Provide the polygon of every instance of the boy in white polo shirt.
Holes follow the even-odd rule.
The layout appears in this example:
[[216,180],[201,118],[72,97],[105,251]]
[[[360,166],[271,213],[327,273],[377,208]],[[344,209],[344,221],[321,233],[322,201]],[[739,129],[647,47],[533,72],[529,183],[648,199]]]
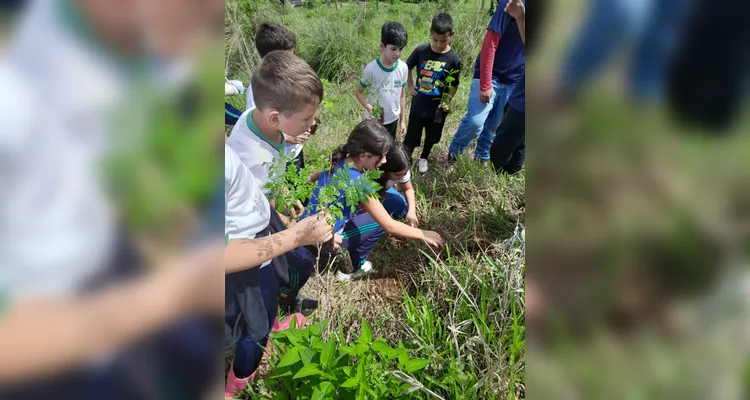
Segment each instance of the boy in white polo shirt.
[[[282,50],[294,54],[296,47],[296,38],[294,34],[280,25],[275,23],[261,23],[256,30],[255,35],[255,46],[262,60],[271,51]],[[303,145],[309,137],[308,132],[294,137],[290,136],[286,137],[286,152],[289,157],[293,158],[299,172],[304,167],[304,158]],[[248,84],[246,91],[246,106],[245,111],[255,107],[254,94],[253,96],[252,84]]]
[[256,106],[244,112],[230,134],[227,144],[233,149],[259,182],[263,192],[268,195],[268,191],[264,186],[270,180],[269,171],[270,164],[283,156],[291,156],[286,137],[296,137],[307,133],[315,123],[315,115],[323,94],[322,83],[315,72],[303,61],[289,52],[277,50],[271,52],[264,57],[252,77],[253,96]]
[[[297,251],[304,246],[327,242],[333,235],[332,229],[321,216],[305,219],[287,230],[261,191],[254,176],[230,147],[225,145],[225,273],[225,341],[227,345],[236,344],[234,361],[228,375],[225,391],[225,398],[232,398],[247,386],[260,362],[271,331],[288,328],[291,317],[279,324],[276,316],[279,286],[276,269],[288,267],[299,260]],[[306,321],[302,314],[294,314],[298,327]]]
[[381,114],[377,117],[395,140],[397,132],[404,135],[406,129],[406,122],[404,117],[406,100],[406,93],[405,88],[407,84],[408,69],[405,63],[399,60],[403,49],[407,43],[408,35],[403,25],[397,22],[386,22],[381,29],[380,56],[366,66],[355,93],[357,99],[365,109],[365,119],[373,119],[373,111],[377,106],[382,110],[374,112]]
[[[315,123],[315,116],[318,107],[323,98],[323,85],[316,73],[302,60],[287,51],[272,51],[264,57],[251,78],[256,107],[246,111],[235,126],[226,143],[255,180],[259,191],[268,193],[264,186],[273,177],[269,177],[269,165],[280,159],[285,153],[286,136],[298,136],[308,131]],[[317,309],[317,301],[298,296],[299,290],[311,276],[314,266],[314,257],[303,247],[298,247],[284,255],[283,262],[272,263],[278,285],[275,291],[280,306],[290,312],[310,313]],[[232,275],[227,275],[227,319],[238,313],[236,309],[237,304],[253,307],[253,301],[243,301],[246,285],[242,282],[230,282]],[[279,231],[285,228],[275,210],[271,215],[271,227]],[[268,333],[261,330],[252,330],[246,333],[258,341]],[[247,378],[252,371],[244,370],[240,372],[234,369],[237,379]],[[250,209],[261,213],[265,203],[260,203]],[[271,305],[275,314],[276,304]],[[274,293],[274,288],[270,288],[270,293]],[[231,320],[227,325],[232,326]]]

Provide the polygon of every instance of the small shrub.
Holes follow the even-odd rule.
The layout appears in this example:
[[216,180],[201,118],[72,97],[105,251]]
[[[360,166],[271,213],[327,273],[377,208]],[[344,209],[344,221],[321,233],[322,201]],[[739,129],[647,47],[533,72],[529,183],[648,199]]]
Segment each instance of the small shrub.
[[273,353],[271,363],[273,369],[265,381],[265,387],[275,394],[274,398],[317,399],[362,399],[366,398],[387,399],[401,399],[414,398],[413,392],[420,389],[421,384],[414,385],[408,382],[417,380],[409,374],[420,374],[431,362],[426,359],[411,359],[403,342],[394,348],[383,339],[375,339],[369,323],[362,318],[361,335],[351,343],[343,343],[343,334],[325,339],[322,333],[328,321],[324,321],[303,330],[291,329],[275,333],[272,339],[273,347],[278,350]]

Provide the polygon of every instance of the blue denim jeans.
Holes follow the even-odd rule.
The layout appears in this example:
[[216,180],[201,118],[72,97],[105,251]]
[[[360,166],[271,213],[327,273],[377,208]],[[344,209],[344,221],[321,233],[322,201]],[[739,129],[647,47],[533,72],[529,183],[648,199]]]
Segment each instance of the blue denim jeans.
[[562,87],[570,93],[577,93],[584,84],[594,76],[618,53],[629,45],[634,46],[629,56],[630,63],[627,75],[627,91],[636,100],[650,100],[661,95],[666,67],[674,45],[675,37],[682,25],[686,12],[692,4],[692,0],[592,0],[583,23],[578,32],[571,49],[563,65],[562,78]]
[[389,188],[386,192],[382,202],[384,207],[394,219],[399,220],[404,219],[408,211],[408,204],[403,194],[399,192],[394,188]]
[[479,79],[472,79],[467,110],[451,142],[449,149],[449,155],[458,156],[478,137],[474,158],[486,162],[490,157],[490,148],[502,119],[505,105],[516,84],[502,84],[493,79],[492,84],[493,93],[489,103],[482,103],[479,98]]

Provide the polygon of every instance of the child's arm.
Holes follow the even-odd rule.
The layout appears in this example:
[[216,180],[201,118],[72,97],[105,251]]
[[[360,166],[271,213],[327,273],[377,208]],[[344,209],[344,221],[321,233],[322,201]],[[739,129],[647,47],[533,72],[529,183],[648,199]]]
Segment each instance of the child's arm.
[[407,81],[408,90],[410,95],[412,96],[416,96],[416,92],[415,83],[413,76],[413,72],[416,68],[412,68],[408,70]]
[[222,244],[216,243],[159,266],[144,276],[114,285],[96,292],[71,298],[20,298],[3,308],[0,320],[0,365],[7,366],[0,369],[0,386],[5,387],[18,383],[26,383],[31,375],[36,381],[86,365],[95,357],[120,351],[130,344],[148,337],[190,316],[207,313],[218,315],[223,308],[224,281],[216,268],[222,257]]
[[399,133],[403,136],[406,132],[406,122],[405,118],[406,100],[406,87],[402,87],[400,101],[400,106]]
[[301,246],[315,245],[330,240],[333,235],[333,229],[326,223],[325,214],[317,214],[302,220],[290,228],[267,237],[255,239],[233,239],[228,241],[225,250],[225,274],[236,272],[252,268]]
[[364,92],[364,85],[363,87],[361,83],[356,87],[355,94],[355,95],[360,104],[364,107],[366,111],[372,115],[372,112],[373,106],[369,104],[368,100]]
[[366,212],[370,213],[374,220],[387,232],[395,236],[422,240],[429,245],[435,247],[440,248],[444,245],[441,235],[433,231],[428,231],[415,228],[408,225],[392,219],[390,215],[385,209],[380,201],[374,197],[370,197],[367,202],[360,203],[361,208]]
[[415,191],[411,181],[407,182],[399,185],[400,192],[403,192],[405,197],[407,201],[408,209],[405,219],[414,228],[418,227],[419,223],[416,212],[416,208]]
[[321,172],[315,172],[311,174],[310,178],[310,182],[316,182],[319,178],[321,176]]

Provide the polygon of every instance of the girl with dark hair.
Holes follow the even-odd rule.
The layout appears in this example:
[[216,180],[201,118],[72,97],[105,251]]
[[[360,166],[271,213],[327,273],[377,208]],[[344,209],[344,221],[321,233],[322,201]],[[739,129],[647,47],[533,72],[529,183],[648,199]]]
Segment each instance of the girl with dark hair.
[[415,192],[411,182],[411,174],[409,168],[412,162],[411,156],[403,143],[395,142],[386,156],[387,162],[379,167],[383,173],[380,179],[380,184],[383,188],[380,193],[384,207],[394,219],[404,220],[411,226],[417,228],[419,222],[416,215]]
[[[372,270],[372,265],[366,258],[385,232],[401,237],[419,239],[434,247],[441,248],[444,240],[438,233],[431,231],[424,231],[394,220],[373,192],[366,201],[360,202],[357,212],[352,213],[349,204],[345,204],[346,194],[341,190],[339,196],[335,203],[341,205],[343,217],[337,219],[333,230],[343,238],[340,247],[348,250],[351,258],[354,271],[351,275],[339,271],[336,275],[338,280],[344,281],[365,275]],[[321,174],[303,218],[328,206],[319,202],[320,189],[332,183],[334,174],[339,170],[345,168],[351,184],[357,185],[364,171],[377,169],[387,162],[387,155],[393,144],[392,138],[386,129],[375,120],[365,120],[357,125],[344,145],[338,148],[332,155],[331,169]]]

